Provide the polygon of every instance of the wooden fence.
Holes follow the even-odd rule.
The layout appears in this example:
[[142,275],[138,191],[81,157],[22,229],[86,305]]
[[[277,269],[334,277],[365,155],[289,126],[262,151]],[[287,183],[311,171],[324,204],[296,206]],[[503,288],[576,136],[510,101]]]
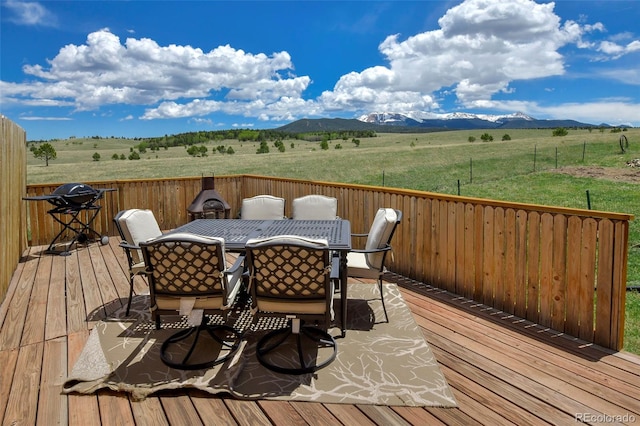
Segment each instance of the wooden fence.
[[[314,193],[337,197],[340,216],[351,221],[352,232],[366,232],[379,206],[403,210],[403,221],[394,237],[394,254],[390,269],[402,275],[455,293],[478,302],[599,345],[619,350],[623,343],[628,235],[628,226],[633,215],[503,202],[391,188],[309,181],[249,175],[215,177],[215,187],[230,205],[233,218],[237,215],[242,198],[265,193],[287,199],[286,212],[290,216],[291,201],[298,196]],[[162,229],[170,229],[188,222],[187,207],[201,189],[201,178],[121,180],[109,182],[85,182],[97,188],[116,188],[115,192],[107,192],[101,202],[103,209],[95,224],[96,230],[107,235],[116,235],[111,220],[119,210],[136,207],[153,209]],[[31,245],[47,244],[59,229],[46,214],[48,207],[44,202],[30,202],[28,208]],[[60,184],[28,186],[28,195],[48,194]]]
[[0,248],[1,252],[0,259],[0,300],[3,300],[8,288],[13,272],[18,264],[21,255],[27,246],[25,217],[20,200],[24,193],[26,186],[26,132],[21,128],[3,115],[0,115]]
[[399,189],[353,185],[337,185],[250,176],[245,176],[242,187],[244,196],[269,193],[291,199],[306,193],[321,193],[338,198],[339,215],[350,220],[353,232],[366,232],[378,208],[382,206],[403,210],[403,221],[394,239],[394,262],[391,269],[395,272],[554,329],[609,348],[620,349],[623,344],[629,221],[633,219],[632,215],[503,202]]

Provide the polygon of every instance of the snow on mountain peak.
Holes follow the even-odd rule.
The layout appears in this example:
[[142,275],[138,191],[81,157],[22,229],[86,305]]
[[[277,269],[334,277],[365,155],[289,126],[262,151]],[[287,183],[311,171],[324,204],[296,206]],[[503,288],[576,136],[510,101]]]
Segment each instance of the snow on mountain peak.
[[521,112],[517,112],[510,114],[503,115],[477,114],[464,112],[442,113],[438,113],[418,111],[412,111],[403,113],[391,112],[376,112],[360,116],[357,120],[370,123],[384,124],[405,122],[409,119],[419,122],[426,120],[480,120],[498,123],[504,120],[522,120],[533,121],[533,118]]

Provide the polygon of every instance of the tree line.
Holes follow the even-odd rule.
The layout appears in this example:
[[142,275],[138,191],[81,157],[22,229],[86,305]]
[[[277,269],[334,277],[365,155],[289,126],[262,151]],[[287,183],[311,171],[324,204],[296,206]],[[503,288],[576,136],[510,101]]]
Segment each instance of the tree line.
[[206,143],[211,141],[236,140],[243,142],[258,142],[291,139],[309,141],[336,140],[341,139],[376,137],[375,131],[369,130],[353,130],[300,133],[295,133],[278,130],[270,130],[232,129],[230,130],[206,131],[190,132],[172,135],[166,135],[162,137],[147,138],[143,140],[151,150],[163,147],[184,146],[188,146]]

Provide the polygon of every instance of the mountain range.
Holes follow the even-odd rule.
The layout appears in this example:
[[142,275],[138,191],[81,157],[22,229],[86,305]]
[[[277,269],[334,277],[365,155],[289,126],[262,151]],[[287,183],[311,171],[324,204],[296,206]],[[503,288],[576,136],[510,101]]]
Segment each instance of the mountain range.
[[417,112],[401,113],[385,113],[372,113],[360,116],[358,120],[365,122],[386,125],[395,125],[413,127],[439,127],[454,130],[507,128],[545,128],[568,127],[593,127],[594,125],[571,120],[538,120],[520,112],[504,115],[475,114],[463,112],[441,114]]
[[301,119],[276,129],[296,133],[319,131],[356,130],[373,130],[377,132],[425,132],[455,130],[495,129],[553,128],[592,127],[611,127],[606,124],[597,125],[579,122],[575,120],[542,120],[533,118],[520,112],[504,115],[475,114],[462,112],[443,114],[416,112],[402,113],[384,112],[365,114],[356,119]]

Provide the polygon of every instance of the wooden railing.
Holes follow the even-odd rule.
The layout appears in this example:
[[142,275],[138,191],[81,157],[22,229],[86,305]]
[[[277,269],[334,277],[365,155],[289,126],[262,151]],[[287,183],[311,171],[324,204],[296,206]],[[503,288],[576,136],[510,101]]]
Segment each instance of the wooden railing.
[[[366,232],[379,206],[403,210],[403,221],[393,239],[394,254],[389,269],[400,274],[458,294],[464,297],[570,335],[617,350],[622,349],[624,322],[628,235],[628,226],[633,215],[504,202],[390,188],[309,181],[248,175],[215,177],[215,187],[230,205],[233,218],[237,215],[242,198],[264,193],[286,198],[288,216],[293,198],[312,193],[324,194],[338,198],[339,216],[350,220],[352,232]],[[101,203],[103,209],[95,225],[97,230],[108,235],[116,235],[111,219],[119,209],[134,208],[152,208],[163,229],[170,229],[188,222],[187,207],[201,189],[201,178],[132,180],[88,183],[96,188],[116,188],[117,192],[107,193]],[[28,207],[31,244],[47,244],[59,229],[46,214],[47,204],[31,202]],[[28,195],[48,194],[60,184],[28,186]]]
[[321,193],[338,198],[339,215],[351,221],[354,232],[366,231],[379,206],[391,207],[403,210],[403,222],[394,238],[394,262],[390,269],[400,274],[455,293],[505,312],[606,347],[620,349],[623,343],[628,237],[628,225],[633,215],[503,202],[389,188],[298,182],[292,185],[290,180],[245,176],[242,186],[244,197],[268,192],[290,200],[304,193]]
[[3,115],[0,115],[0,248],[1,252],[0,259],[0,302],[5,297],[13,272],[18,264],[20,257],[27,246],[25,217],[20,200],[24,193],[26,185],[26,132]]

